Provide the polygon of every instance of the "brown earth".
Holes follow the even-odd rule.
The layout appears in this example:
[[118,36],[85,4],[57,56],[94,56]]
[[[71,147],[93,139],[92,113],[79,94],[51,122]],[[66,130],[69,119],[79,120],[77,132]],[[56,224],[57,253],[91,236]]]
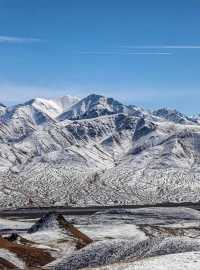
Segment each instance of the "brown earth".
[[2,258],[0,258],[0,269],[3,270],[8,270],[15,269],[16,270],[17,269],[15,265],[8,261]]
[[57,220],[61,228],[62,226],[65,230],[70,232],[73,236],[75,238],[79,240],[79,243],[78,243],[80,247],[83,247],[93,242],[93,240],[91,239],[86,235],[79,230],[74,226],[66,221],[66,219],[62,216],[64,215],[57,215]]
[[[17,257],[23,261],[24,261],[28,268],[29,267],[39,267],[49,263],[55,260],[48,252],[42,249],[14,243],[8,241],[8,240],[0,238],[0,249],[6,249],[11,252],[17,255]],[[13,268],[7,268],[10,269],[15,269]],[[2,269],[1,266],[0,269]],[[1,264],[1,260],[0,262]]]

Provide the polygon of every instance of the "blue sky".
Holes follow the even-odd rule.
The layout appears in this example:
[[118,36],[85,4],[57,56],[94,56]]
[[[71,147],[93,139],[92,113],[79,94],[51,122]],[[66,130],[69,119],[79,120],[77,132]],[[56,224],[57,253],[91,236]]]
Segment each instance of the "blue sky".
[[0,102],[11,104],[35,97],[54,97],[67,94],[83,96],[93,92],[114,97],[128,104],[140,105],[152,109],[165,106],[178,109],[183,112],[190,114],[200,112],[200,27],[200,0],[76,0],[0,0]]

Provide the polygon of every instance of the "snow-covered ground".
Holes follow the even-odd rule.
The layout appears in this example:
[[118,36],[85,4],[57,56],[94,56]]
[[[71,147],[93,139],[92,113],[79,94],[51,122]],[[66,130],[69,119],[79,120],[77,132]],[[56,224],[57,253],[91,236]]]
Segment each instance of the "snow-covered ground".
[[24,222],[20,220],[11,220],[3,218],[0,218],[0,231],[3,230],[9,229],[14,230],[19,230],[17,229],[26,230],[32,225],[34,221],[32,222],[28,221],[24,221]]
[[[5,229],[12,228],[20,235],[16,243],[26,245],[47,251],[55,260],[43,267],[44,269],[63,270],[68,270],[83,269],[87,267],[105,270],[132,269],[136,270],[157,269],[165,270],[172,269],[194,269],[200,265],[200,236],[199,231],[200,219],[200,215],[198,211],[183,207],[171,208],[162,207],[160,208],[151,207],[153,208],[129,209],[115,209],[99,212],[93,215],[85,216],[65,216],[67,221],[73,222],[75,227],[92,239],[94,242],[81,249],[77,249],[77,243],[76,239],[59,225],[56,215],[50,214],[40,220],[34,220],[15,219],[10,220],[4,218],[0,220],[1,228]],[[0,249],[6,256],[0,254],[5,259],[16,264],[16,254],[5,253],[5,249]],[[27,232],[19,230],[26,227]]]
[[104,267],[91,268],[87,268],[87,270],[91,269],[96,270],[184,270],[196,270],[200,269],[200,252],[185,252],[187,253],[183,253],[173,254],[143,259],[133,263],[123,263],[115,264]]
[[107,265],[115,263],[127,262],[140,260],[145,258],[152,257],[169,254],[182,253],[192,251],[200,251],[200,240],[189,239],[184,237],[174,237],[164,238],[160,237],[162,238],[148,239],[143,241],[127,240],[109,240],[97,242],[90,245],[67,256],[63,256],[62,258],[55,261],[51,263],[44,267],[45,269],[60,270],[71,270],[82,269],[88,267],[93,267]]
[[98,224],[90,225],[92,224],[86,225],[82,225],[78,226],[79,229],[86,234],[91,238],[95,240],[112,239],[133,239],[142,240],[146,239],[145,234],[140,230],[133,224],[129,224],[117,223],[119,224],[114,223],[115,224]]

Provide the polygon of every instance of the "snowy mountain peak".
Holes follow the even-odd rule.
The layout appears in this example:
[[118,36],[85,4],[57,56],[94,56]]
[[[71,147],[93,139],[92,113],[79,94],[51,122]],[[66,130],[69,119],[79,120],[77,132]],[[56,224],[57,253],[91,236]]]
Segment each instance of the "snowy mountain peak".
[[62,113],[62,107],[60,107],[57,103],[52,100],[44,99],[41,98],[37,98],[33,100],[32,101],[31,105],[38,110],[43,112],[52,118],[54,118],[61,113]]
[[67,96],[63,96],[55,99],[52,101],[54,102],[62,109],[62,113],[70,109],[71,105],[72,106],[81,100],[81,98],[76,96],[75,96],[65,95]]
[[112,98],[109,98],[104,96],[93,94],[92,94],[84,98],[77,103],[71,107],[71,109],[64,113],[65,114],[60,115],[59,120],[72,119],[78,119],[93,118],[104,115],[108,115],[118,113],[123,113],[128,112],[128,107],[117,101]]
[[28,101],[21,105],[22,106],[27,106],[27,105],[31,106],[40,111],[44,113],[50,117],[54,119],[55,118],[59,115],[66,111],[70,109],[70,107],[76,103],[80,100],[80,98],[71,96],[65,96],[58,98],[54,99],[50,99],[38,98],[32,99]]

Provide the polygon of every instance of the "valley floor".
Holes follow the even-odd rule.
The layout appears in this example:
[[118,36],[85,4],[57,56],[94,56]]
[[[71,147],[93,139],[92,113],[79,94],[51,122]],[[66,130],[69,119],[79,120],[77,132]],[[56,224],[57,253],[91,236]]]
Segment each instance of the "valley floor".
[[[38,269],[65,270],[87,269],[102,270],[172,270],[170,269],[180,270],[184,269],[193,270],[200,269],[200,212],[194,209],[183,207],[146,207],[134,209],[127,208],[105,209],[94,209],[95,213],[82,212],[72,213],[68,213],[64,217],[57,213],[49,213],[45,215],[40,220],[35,213],[30,211],[28,216],[19,213],[20,209],[5,217],[5,213],[0,219],[0,269]],[[64,209],[56,209],[62,211]]]

